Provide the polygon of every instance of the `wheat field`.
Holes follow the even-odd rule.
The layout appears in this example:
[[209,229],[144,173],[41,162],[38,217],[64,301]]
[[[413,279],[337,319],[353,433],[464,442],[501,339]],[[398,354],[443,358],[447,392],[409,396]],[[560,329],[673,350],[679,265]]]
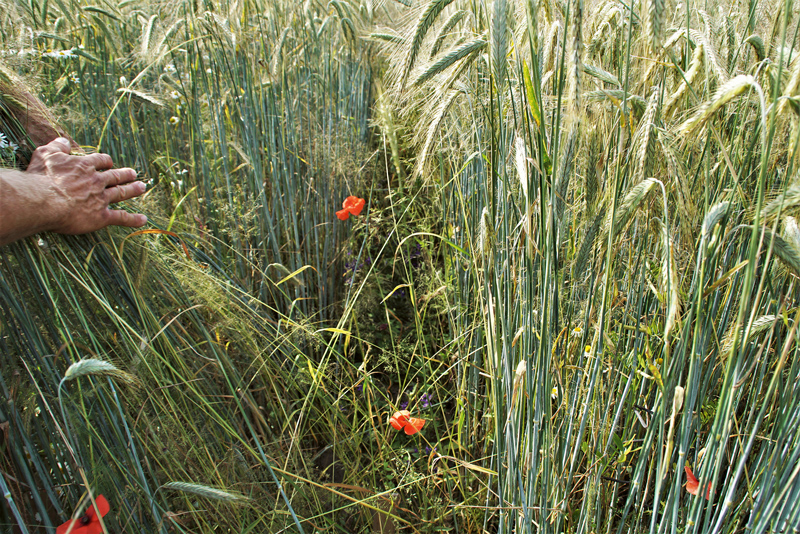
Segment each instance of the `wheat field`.
[[[0,532],[51,533],[103,496],[111,507],[92,533],[433,532],[566,534],[796,532],[800,529],[800,364],[796,339],[800,308],[800,175],[796,166],[800,132],[800,5],[784,0],[706,2],[586,0],[189,0],[3,0],[0,15],[0,88],[28,87],[85,152],[109,152],[117,165],[137,168],[149,191],[126,206],[149,216],[146,230],[109,229],[85,236],[40,235],[0,248],[0,451]],[[8,113],[17,103],[8,91],[0,91],[0,158],[13,167],[32,145]],[[396,418],[405,409],[414,424]]]

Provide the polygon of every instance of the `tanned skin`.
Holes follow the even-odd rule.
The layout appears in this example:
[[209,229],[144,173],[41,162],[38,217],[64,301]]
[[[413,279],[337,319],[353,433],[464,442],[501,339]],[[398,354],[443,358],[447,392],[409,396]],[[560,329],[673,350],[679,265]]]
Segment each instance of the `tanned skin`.
[[0,169],[0,246],[45,231],[50,231],[63,234],[82,234],[96,231],[111,225],[130,227],[140,227],[146,224],[147,216],[109,208],[110,205],[136,197],[144,193],[147,188],[143,182],[136,180],[136,171],[130,168],[114,169],[112,158],[108,154],[71,155],[72,145],[68,138],[59,137],[35,150],[26,171]]

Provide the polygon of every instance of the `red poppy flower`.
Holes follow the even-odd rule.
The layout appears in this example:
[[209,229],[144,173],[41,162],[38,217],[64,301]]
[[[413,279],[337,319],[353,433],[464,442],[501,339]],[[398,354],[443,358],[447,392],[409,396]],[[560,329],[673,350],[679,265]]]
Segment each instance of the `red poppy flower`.
[[412,435],[421,430],[425,423],[425,419],[420,418],[410,417],[410,412],[407,410],[402,410],[394,413],[390,419],[391,426],[397,430],[404,430],[407,435]]
[[408,410],[403,410],[394,413],[390,419],[390,424],[397,430],[401,430],[408,424],[410,413]]
[[99,495],[96,499],[97,508],[90,506],[82,517],[70,520],[58,527],[56,533],[59,534],[65,534],[69,531],[72,534],[100,534],[104,531],[97,516],[103,517],[110,511],[110,506],[104,495]]
[[365,205],[365,199],[353,196],[348,196],[343,203],[343,209],[336,212],[337,218],[341,220],[347,220],[351,214],[357,216],[359,216]]
[[412,435],[416,433],[421,430],[425,423],[425,419],[419,418],[409,417],[408,422],[405,427],[404,430],[407,435]]
[[[695,476],[689,466],[685,466],[685,470],[687,477],[686,489],[689,493],[693,495],[698,495],[699,491],[699,480]],[[712,482],[709,482],[705,497],[708,501],[710,499],[711,487]]]

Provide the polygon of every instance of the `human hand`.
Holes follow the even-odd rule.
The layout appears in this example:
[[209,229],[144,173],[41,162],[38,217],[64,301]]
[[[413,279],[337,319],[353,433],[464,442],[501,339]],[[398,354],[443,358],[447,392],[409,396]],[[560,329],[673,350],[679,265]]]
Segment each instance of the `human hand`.
[[60,137],[34,151],[26,172],[45,177],[49,180],[44,185],[50,189],[47,218],[49,222],[46,229],[63,234],[81,234],[96,231],[111,225],[130,227],[141,227],[148,221],[145,215],[110,209],[109,205],[136,197],[144,193],[146,189],[145,183],[136,180],[136,171],[129,168],[114,169],[110,155],[100,153],[80,156],[70,154],[71,144],[66,138]]

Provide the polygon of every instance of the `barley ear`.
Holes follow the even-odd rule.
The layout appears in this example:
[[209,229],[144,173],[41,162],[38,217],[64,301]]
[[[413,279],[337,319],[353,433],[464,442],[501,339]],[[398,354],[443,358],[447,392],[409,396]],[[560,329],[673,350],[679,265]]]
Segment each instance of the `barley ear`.
[[[740,345],[747,343],[750,339],[771,329],[781,318],[776,315],[763,315],[754,320],[746,338],[744,337],[746,328],[742,327],[740,330]],[[726,354],[732,349],[735,328],[731,327],[726,333],[722,342],[722,353]]]
[[784,238],[796,251],[800,251],[800,228],[795,218],[791,216],[787,216],[784,221],[784,233],[783,231]]
[[439,31],[434,41],[429,57],[431,59],[438,54],[445,40],[453,29],[464,17],[468,13],[464,10],[458,10],[450,16]]
[[733,22],[730,16],[724,16],[726,36],[727,40],[727,50],[728,54],[727,59],[727,72],[729,73],[733,72],[734,66],[734,62],[737,46],[736,41],[738,40]]
[[459,95],[463,94],[461,90],[452,89],[448,95],[444,98],[440,99],[438,107],[433,119],[427,129],[425,140],[416,168],[418,174],[421,175],[424,170],[426,164],[430,153],[437,139],[437,135],[446,116],[449,110],[456,100]]
[[767,204],[763,211],[763,216],[767,219],[771,218],[778,213],[779,210],[787,210],[800,204],[800,182],[796,182],[791,185],[780,195]]
[[784,98],[782,98],[778,108],[778,114],[781,115],[785,110],[789,102],[789,98],[794,97],[797,93],[800,86],[800,61],[794,60],[790,78],[783,93]]
[[766,58],[766,49],[763,41],[761,37],[754,34],[747,37],[744,41],[744,43],[750,44],[754,51],[756,55],[758,64]]
[[655,125],[656,117],[660,94],[660,87],[657,86],[653,91],[639,125],[636,142],[638,143],[637,162],[633,180],[634,184],[638,183],[649,174],[654,160],[654,156],[657,138]]
[[508,50],[508,33],[507,29],[508,17],[508,9],[507,0],[495,0],[492,22],[491,42],[492,44],[491,59],[495,82],[499,93],[504,93],[502,89],[505,85],[507,77],[506,74],[506,54]]
[[669,235],[669,231],[666,225],[662,225],[662,234],[663,248],[662,267],[661,271],[662,277],[662,289],[667,297],[667,306],[664,330],[664,338],[668,337],[676,323],[678,319],[679,305],[679,284],[675,260],[672,240]]
[[70,365],[66,371],[63,378],[64,382],[76,379],[85,376],[109,376],[123,381],[129,383],[135,383],[136,380],[134,376],[126,372],[120,370],[111,363],[100,359],[91,358],[81,360]]
[[764,108],[763,104],[764,100],[763,93],[760,86],[752,76],[748,75],[739,75],[729,81],[720,87],[712,99],[701,107],[694,116],[679,126],[678,130],[685,136],[692,135],[705,125],[708,120],[727,103],[734,98],[740,95],[750,88],[754,89],[759,95],[762,105],[761,109],[763,114]]
[[659,49],[663,31],[663,24],[665,8],[665,4],[664,0],[646,0],[646,7],[647,11],[644,15],[645,23],[645,33],[651,47],[651,50],[654,51]]
[[561,165],[558,170],[558,175],[554,186],[555,206],[554,219],[560,223],[559,228],[563,227],[563,218],[566,205],[566,198],[573,173],[574,163],[579,134],[579,127],[576,122],[570,130],[564,149],[561,155]]
[[481,213],[479,227],[477,244],[476,245],[477,250],[485,265],[491,261],[491,255],[494,238],[494,229],[490,221],[490,216],[488,207],[484,207]]
[[159,107],[164,107],[164,103],[156,97],[145,92],[124,87],[117,89],[117,93],[123,94],[127,94],[138,98],[144,101],[152,104]]
[[143,59],[147,60],[152,48],[152,42],[154,38],[154,32],[158,16],[159,15],[152,15],[148,21],[144,26],[142,34],[142,41],[140,50],[140,54]]
[[161,486],[162,489],[176,490],[215,500],[231,502],[244,501],[249,499],[242,494],[230,492],[199,484],[178,481],[176,482],[169,482]]
[[457,62],[482,50],[487,46],[487,41],[479,39],[465,43],[441,58],[436,62],[430,66],[415,79],[413,85],[418,86],[422,85],[435,76],[448,68]]
[[[653,178],[648,178],[631,188],[622,201],[615,212],[614,219],[614,226],[612,232],[612,238],[616,237],[633,219],[636,211],[640,205],[655,185],[660,182]],[[610,211],[606,223],[606,234],[610,223]]]
[[705,49],[707,60],[720,82],[725,83],[728,81],[728,74],[722,67],[719,61],[717,52],[713,44],[706,34],[695,30],[690,30],[689,34],[692,40],[703,45]]
[[278,41],[274,48],[272,60],[270,63],[270,72],[273,77],[277,77],[279,73],[279,70],[282,63],[283,56],[282,52],[286,39],[291,28],[288,25],[282,32]]
[[[593,248],[603,222],[605,215],[602,209],[598,210],[591,225],[585,230],[583,240],[576,256],[572,272],[573,279],[577,279],[578,277],[582,276],[590,254]],[[599,206],[602,208],[602,201]]]
[[420,51],[425,37],[428,31],[434,23],[436,19],[441,13],[453,0],[432,0],[423,12],[417,23],[413,37],[411,40],[408,55],[401,79],[403,85],[404,85],[415,63],[417,57]]
[[698,44],[695,48],[688,69],[682,78],[684,78],[677,90],[670,97],[664,108],[664,117],[669,117],[674,109],[675,105],[683,96],[690,85],[691,85],[703,64],[704,48],[702,44]]
[[774,233],[770,229],[765,229],[765,243],[769,243],[770,240],[773,240],[773,249],[776,255],[787,268],[796,276],[800,276],[800,251],[789,241]]

